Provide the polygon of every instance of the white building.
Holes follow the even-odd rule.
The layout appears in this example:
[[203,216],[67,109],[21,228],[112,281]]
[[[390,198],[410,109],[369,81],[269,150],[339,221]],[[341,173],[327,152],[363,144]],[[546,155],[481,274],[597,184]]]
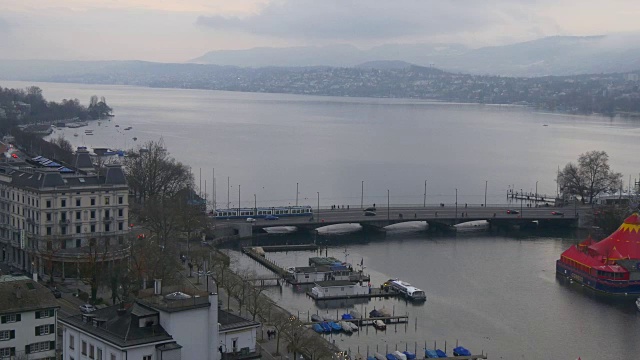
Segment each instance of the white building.
[[316,299],[330,297],[348,297],[369,294],[369,287],[360,285],[359,283],[346,280],[336,280],[334,281],[322,281],[316,282],[316,286],[312,288],[312,294]]
[[56,322],[58,305],[50,290],[25,276],[6,276],[0,276],[0,359],[12,359],[16,357],[24,357],[30,359],[56,359]]
[[158,281],[152,294],[147,294],[143,291],[140,299],[131,304],[111,306],[91,313],[73,316],[59,320],[63,330],[63,360],[93,359],[98,360],[189,360],[193,359],[212,360],[220,360],[223,354],[233,353],[233,359],[245,359],[256,353],[255,349],[256,329],[260,324],[238,317],[223,315],[223,324],[219,323],[217,294],[203,292],[198,290],[172,287],[163,292]]
[[128,250],[128,188],[125,175],[120,166],[106,166],[98,171],[94,169],[88,151],[78,150],[72,167],[41,157],[30,159],[20,165],[0,164],[0,261],[26,271],[48,276],[51,272],[58,277],[76,277],[82,265],[89,261],[87,254],[90,248],[100,252],[100,259],[104,261],[116,261],[126,257]]

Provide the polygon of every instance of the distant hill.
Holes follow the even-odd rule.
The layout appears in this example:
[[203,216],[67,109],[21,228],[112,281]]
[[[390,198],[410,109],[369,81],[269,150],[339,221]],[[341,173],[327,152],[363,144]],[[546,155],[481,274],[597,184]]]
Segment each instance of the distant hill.
[[389,44],[363,50],[347,45],[319,47],[265,48],[227,51],[212,51],[190,62],[223,65],[232,65],[244,67],[287,66],[319,66],[360,67],[364,64],[368,67],[386,66],[391,61],[398,61],[397,67],[404,62],[428,67],[432,66],[449,71],[478,74],[487,74],[507,76],[526,76],[569,75],[592,73],[626,72],[640,69],[640,34],[613,35],[579,37],[573,36],[557,36],[508,45],[471,49],[455,44]]
[[379,69],[383,70],[388,69],[404,69],[413,66],[413,64],[404,61],[396,60],[380,60],[378,61],[370,61],[356,65],[355,68],[374,69]]

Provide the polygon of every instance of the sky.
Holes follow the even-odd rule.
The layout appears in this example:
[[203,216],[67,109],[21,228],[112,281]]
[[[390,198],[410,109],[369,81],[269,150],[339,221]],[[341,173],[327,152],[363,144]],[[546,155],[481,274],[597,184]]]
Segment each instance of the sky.
[[396,43],[458,43],[474,48],[485,46],[500,45],[558,35],[596,35],[618,33],[632,33],[640,31],[640,1],[633,0],[329,0],[0,0],[0,59],[121,60],[141,60],[165,62],[183,62],[213,50],[231,50],[258,47],[316,46],[336,44],[350,44],[364,49],[383,44]]

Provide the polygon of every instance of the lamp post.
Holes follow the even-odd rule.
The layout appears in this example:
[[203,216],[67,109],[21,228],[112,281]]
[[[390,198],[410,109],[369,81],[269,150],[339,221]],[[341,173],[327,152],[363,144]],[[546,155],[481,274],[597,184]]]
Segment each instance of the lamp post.
[[536,180],[535,189],[535,199],[537,205],[538,189],[538,180]]
[[238,215],[240,215],[240,211],[241,205],[240,206],[241,198],[241,187],[242,186],[238,185]]
[[424,192],[423,207],[426,207],[426,192],[427,180],[425,180],[424,183]]
[[363,209],[363,203],[364,187],[364,182],[362,179],[361,184],[361,209]]
[[317,212],[318,222],[320,222],[320,201],[319,192],[317,192]]
[[485,190],[484,205],[485,209],[487,206],[487,194],[488,180],[486,180],[485,183]]
[[297,208],[298,205],[298,201],[299,187],[299,183],[296,183],[296,202],[295,204]]
[[227,191],[228,189],[227,193],[228,197],[227,195],[228,200],[227,205],[227,209],[231,208],[230,207],[230,178],[228,175],[228,184]]
[[388,222],[390,219],[390,193],[389,189],[387,190],[388,194],[388,208],[387,206],[388,212],[387,210],[388,216]]
[[254,216],[257,216],[257,198],[255,192],[254,195]]
[[520,193],[521,198],[521,202],[520,217],[522,217],[523,213],[522,215],[523,207],[523,203],[524,199],[522,187]]
[[458,197],[458,190],[456,187],[455,192],[455,217],[457,223],[457,213]]

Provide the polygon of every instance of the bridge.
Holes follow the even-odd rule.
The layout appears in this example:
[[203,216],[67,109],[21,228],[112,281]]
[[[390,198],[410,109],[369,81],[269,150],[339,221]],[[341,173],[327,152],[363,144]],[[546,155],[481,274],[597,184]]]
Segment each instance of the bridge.
[[[360,223],[365,229],[379,230],[388,225],[412,221],[425,221],[429,223],[429,228],[433,230],[449,230],[452,225],[470,221],[481,220],[488,220],[492,227],[525,227],[534,225],[540,227],[570,227],[577,226],[581,209],[565,207],[526,207],[504,206],[494,207],[472,206],[467,207],[458,205],[457,209],[453,206],[421,206],[403,206],[377,207],[375,214],[367,216],[364,210],[359,208],[339,209],[326,209],[314,210],[313,217],[302,216],[290,217],[281,217],[276,220],[266,220],[258,217],[252,225],[252,231],[258,231],[267,227],[280,226],[295,226],[301,230],[312,230],[323,226],[348,223]],[[239,223],[243,222],[250,225],[243,220],[215,220],[220,223],[224,222]]]

